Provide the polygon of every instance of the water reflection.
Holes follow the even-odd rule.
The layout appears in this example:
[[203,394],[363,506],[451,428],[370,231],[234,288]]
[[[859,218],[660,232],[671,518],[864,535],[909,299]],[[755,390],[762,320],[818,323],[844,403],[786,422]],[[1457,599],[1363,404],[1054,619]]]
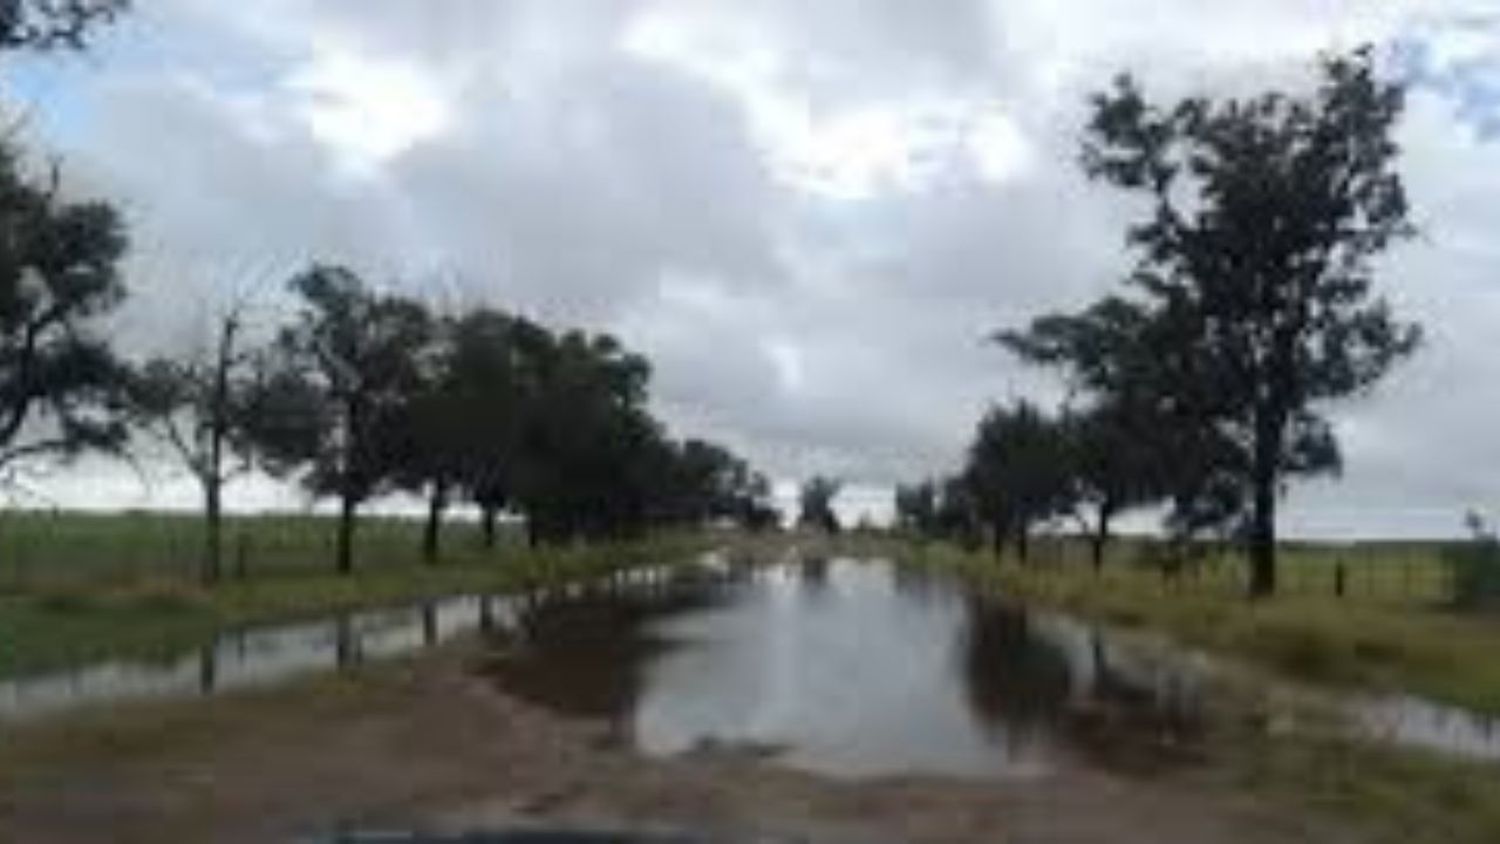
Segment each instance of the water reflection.
[[357,665],[366,660],[396,656],[440,644],[472,630],[515,614],[507,599],[463,595],[410,607],[349,614],[317,621],[229,632],[217,638],[211,645],[154,661],[113,660],[70,670],[0,680],[0,721],[20,721],[92,703],[209,695]]
[[[671,755],[710,743],[779,748],[784,761],[819,772],[853,775],[936,773],[989,776],[1034,774],[1084,752],[1092,759],[1140,759],[1151,746],[1180,746],[1199,733],[1199,713],[1182,691],[1192,688],[1116,655],[1086,628],[972,596],[948,580],[890,566],[815,559],[754,572],[747,578],[704,580],[599,599],[564,595],[530,609],[520,639],[505,640],[489,670],[505,691],[567,712],[610,718],[624,736],[647,752]],[[1127,741],[1107,738],[1114,730],[1133,734]]]
[[517,604],[514,625],[490,630],[491,655],[486,668],[505,677],[507,689],[516,696],[578,716],[617,719],[630,710],[642,692],[647,664],[671,643],[650,627],[654,619],[711,606],[737,578],[734,572],[720,574],[684,569],[643,578],[613,579],[598,585],[530,595]]
[[[0,680],[0,722],[29,719],[88,703],[215,694],[431,648],[470,632],[484,633],[484,670],[507,692],[566,713],[609,720],[618,738],[652,754],[675,754],[716,742],[774,748],[789,765],[855,777],[909,772],[983,776],[1026,776],[1074,761],[1140,768],[1191,759],[1205,732],[1207,658],[1120,638],[1069,619],[975,596],[946,577],[883,564],[836,559],[797,560],[767,568],[712,554],[700,566],[634,570],[597,582],[509,597],[469,596],[226,634],[205,646],[154,662],[111,661],[59,672]],[[1410,698],[1349,698],[1353,721],[1375,738],[1500,761],[1500,733],[1496,720]]]

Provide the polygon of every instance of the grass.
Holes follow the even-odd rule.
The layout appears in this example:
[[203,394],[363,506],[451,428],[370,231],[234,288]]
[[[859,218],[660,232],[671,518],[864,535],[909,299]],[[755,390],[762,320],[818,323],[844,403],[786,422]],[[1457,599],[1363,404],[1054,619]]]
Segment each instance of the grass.
[[[437,566],[418,563],[415,542],[389,545],[377,553],[369,540],[384,532],[406,540],[409,526],[389,523],[367,531],[356,573],[344,577],[333,572],[315,545],[305,545],[300,560],[254,570],[251,576],[226,580],[210,589],[197,584],[195,577],[167,564],[117,567],[78,552],[109,535],[123,543],[137,528],[130,520],[115,525],[99,517],[68,517],[52,527],[60,539],[55,570],[12,581],[0,593],[0,677],[119,655],[155,656],[190,647],[222,629],[469,592],[505,592],[553,582],[599,576],[623,567],[683,560],[712,541],[704,535],[672,534],[637,542],[533,550],[512,542],[489,554],[463,542]],[[298,525],[296,536],[312,536],[311,525]],[[67,536],[66,527],[80,527],[83,537]],[[273,534],[262,525],[262,538]]]
[[[936,544],[917,548],[883,538],[851,535],[833,543],[793,538],[805,551],[865,555],[901,555],[918,564],[948,570],[1024,599],[1115,624],[1156,629],[1186,643],[1241,657],[1300,678],[1411,691],[1481,710],[1500,712],[1500,623],[1441,610],[1445,571],[1431,548],[1383,546],[1361,550],[1363,570],[1351,564],[1343,599],[1332,595],[1331,562],[1350,549],[1292,548],[1285,557],[1287,595],[1254,604],[1243,599],[1240,574],[1227,564],[1212,564],[1165,581],[1156,571],[1114,562],[1099,577],[1061,551],[1028,568]],[[499,591],[566,578],[593,576],[623,566],[682,557],[707,541],[701,536],[673,536],[641,544],[535,552],[509,547],[497,560],[466,550],[437,567],[422,567],[393,554],[347,578],[326,572],[326,561],[309,559],[206,591],[168,568],[116,571],[75,558],[68,573],[31,579],[0,606],[0,648],[10,648],[12,665],[189,644],[221,627],[456,592]],[[1328,814],[1367,829],[1371,840],[1471,844],[1500,840],[1500,780],[1492,765],[1369,744],[1316,717],[1297,718],[1291,730],[1274,729],[1260,690],[1230,688],[1209,739],[1204,776],[1223,786]],[[298,718],[335,720],[398,688],[404,662],[323,677],[275,690],[246,692],[194,703],[148,704],[101,711],[12,735],[0,757],[0,782],[13,775],[35,784],[36,778],[175,754],[213,753],[218,736],[249,723],[263,729],[295,711]],[[385,529],[409,539],[409,526],[387,525]]]
[[[197,581],[204,536],[201,517],[194,513],[131,512],[103,514],[73,512],[11,511],[0,513],[0,593],[61,584],[89,584],[136,581],[142,579]],[[254,577],[320,570],[330,566],[334,549],[334,530],[331,518],[317,515],[226,516],[223,567],[227,576]],[[357,537],[358,557],[362,568],[412,564],[420,544],[422,523],[415,519],[367,516],[360,519]],[[471,521],[451,520],[444,530],[444,546],[459,556],[472,555],[480,543],[478,526]],[[501,541],[511,546],[519,543],[518,531],[502,531]]]
[[[1245,599],[1241,566],[1222,559],[1167,579],[1157,570],[1116,560],[1097,576],[1074,549],[1053,549],[1027,567],[944,545],[892,546],[887,552],[917,564],[950,571],[1033,604],[1048,606],[1108,624],[1154,630],[1185,644],[1248,661],[1279,674],[1314,682],[1411,693],[1482,712],[1500,714],[1500,619],[1448,610],[1449,574],[1437,547],[1393,544],[1352,548],[1293,546],[1282,555],[1282,595],[1255,603]],[[1265,704],[1263,689],[1233,688],[1223,691],[1216,726],[1207,744],[1209,775],[1225,786],[1310,809],[1357,825],[1371,840],[1421,844],[1485,844],[1500,840],[1500,777],[1494,764],[1376,743],[1352,733],[1342,721],[1304,701],[1291,726],[1272,727],[1287,703]],[[1334,595],[1334,567],[1345,560],[1345,595]]]
[[[907,555],[917,563],[949,569],[1022,599],[1117,625],[1152,628],[1188,645],[1239,657],[1299,679],[1411,693],[1486,713],[1500,714],[1500,618],[1451,612],[1440,602],[1446,569],[1435,550],[1403,549],[1388,559],[1347,566],[1345,596],[1337,597],[1331,584],[1336,552],[1301,547],[1283,556],[1284,591],[1271,600],[1247,601],[1235,565],[1209,563],[1202,571],[1166,578],[1153,569],[1116,561],[1097,574],[1078,562],[1022,565],[939,545],[918,547]],[[1316,581],[1326,588],[1298,587]]]
[[1361,824],[1380,840],[1408,844],[1488,844],[1500,840],[1500,781],[1494,766],[1372,746],[1338,738],[1316,738],[1300,735],[1267,742],[1239,756],[1234,768],[1239,786]]
[[1218,718],[1213,720],[1200,773],[1221,788],[1252,794],[1282,805],[1299,807],[1340,821],[1360,832],[1360,840],[1413,844],[1490,844],[1500,839],[1500,779],[1493,764],[1371,742],[1351,732],[1343,721],[1311,703],[1272,702],[1266,690],[1245,686],[1251,679],[1219,689]]

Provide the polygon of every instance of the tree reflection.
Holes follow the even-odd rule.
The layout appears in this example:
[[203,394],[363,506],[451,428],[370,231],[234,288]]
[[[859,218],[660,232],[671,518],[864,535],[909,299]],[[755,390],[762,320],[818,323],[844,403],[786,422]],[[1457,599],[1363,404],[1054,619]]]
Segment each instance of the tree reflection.
[[962,642],[962,664],[966,693],[972,710],[993,730],[1003,733],[1009,741],[1023,742],[1039,733],[1054,730],[1073,691],[1073,678],[1066,652],[1034,633],[1027,610],[991,600],[971,597]]
[[665,616],[710,606],[721,599],[718,580],[690,571],[663,570],[649,575],[615,579],[590,587],[560,589],[528,595],[518,606],[517,626],[511,635],[495,637],[496,650],[484,669],[502,689],[521,698],[570,715],[607,719],[620,730],[643,694],[651,660],[671,644],[653,631],[654,622]]
[[961,659],[967,695],[972,711],[1015,750],[1017,746],[1047,737],[1088,754],[1094,760],[1117,767],[1150,768],[1189,758],[1203,737],[1205,716],[1200,686],[1193,677],[1162,662],[1139,658],[1111,645],[1106,634],[1093,629],[1086,637],[1068,635],[1066,626],[1038,623],[1038,618],[1021,607],[975,598],[970,601]]

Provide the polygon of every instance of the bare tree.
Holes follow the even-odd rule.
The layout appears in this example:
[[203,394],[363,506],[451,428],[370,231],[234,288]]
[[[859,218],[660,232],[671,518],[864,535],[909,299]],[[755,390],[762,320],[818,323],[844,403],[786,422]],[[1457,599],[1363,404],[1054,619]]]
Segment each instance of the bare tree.
[[131,419],[137,429],[167,447],[198,484],[202,493],[205,533],[201,572],[205,584],[215,582],[221,574],[223,493],[226,486],[254,468],[253,440],[249,435],[250,417],[257,412],[259,355],[244,346],[246,299],[240,298],[214,319],[211,341],[203,353],[196,356],[166,356],[150,359],[131,374],[128,393]]

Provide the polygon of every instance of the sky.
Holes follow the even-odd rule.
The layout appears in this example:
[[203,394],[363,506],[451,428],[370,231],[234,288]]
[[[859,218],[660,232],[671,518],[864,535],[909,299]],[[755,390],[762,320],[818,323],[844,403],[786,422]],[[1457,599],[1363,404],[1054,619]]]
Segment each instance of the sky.
[[[449,303],[491,303],[555,323],[612,331],[654,361],[653,406],[676,433],[722,440],[780,481],[783,489],[816,472],[846,480],[845,513],[887,513],[891,484],[952,470],[985,406],[1023,396],[1055,402],[1061,387],[987,343],[985,335],[1047,311],[1075,308],[1112,289],[1129,265],[1120,230],[1138,207],[1081,176],[1075,159],[1089,94],[1128,70],[1161,98],[1304,85],[1317,52],[1374,43],[1385,69],[1411,83],[1402,163],[1422,236],[1381,263],[1380,290],[1427,329],[1427,347],[1371,394],[1329,408],[1346,448],[1343,477],[1294,486],[1283,522],[1289,533],[1334,538],[1455,534],[1467,509],[1500,510],[1500,431],[1487,417],[1500,401],[1500,129],[1500,0],[819,0],[259,0],[255,3],[137,0],[136,9],[83,56],[6,57],[1,98],[30,148],[61,158],[69,191],[118,202],[130,224],[134,248],[126,270],[132,294],[113,330],[130,353],[187,353],[201,342],[211,309],[251,290],[274,323],[280,281],[309,260],[346,262],[377,284]],[[89,462],[34,478],[34,500],[91,507],[192,506],[192,484],[162,467]],[[260,478],[229,493],[243,510],[296,504],[297,495]]]

